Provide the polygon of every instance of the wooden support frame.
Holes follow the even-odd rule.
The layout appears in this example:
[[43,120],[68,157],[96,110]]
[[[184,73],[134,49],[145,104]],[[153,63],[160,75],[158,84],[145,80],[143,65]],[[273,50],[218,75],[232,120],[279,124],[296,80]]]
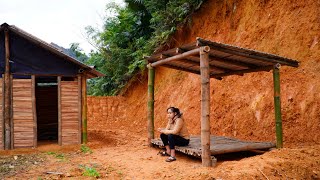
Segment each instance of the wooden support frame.
[[273,73],[274,91],[274,102],[275,118],[275,122],[276,128],[275,126],[276,132],[276,147],[278,148],[282,148],[283,146],[283,137],[282,126],[281,111],[281,107],[280,88],[280,73],[279,71],[281,66],[279,63],[275,65],[273,69]]
[[33,147],[36,148],[37,146],[37,140],[38,142],[37,135],[37,119],[36,102],[36,89],[35,91],[36,85],[36,80],[35,75],[32,75],[31,78],[31,83],[32,83],[31,87],[32,104],[33,121],[33,130],[34,134],[33,143]]
[[83,74],[82,79],[81,77],[82,85],[82,94],[81,92],[82,98],[82,109],[81,107],[82,113],[82,143],[85,144],[86,144],[88,139],[87,134],[87,83],[86,74]]
[[11,126],[10,128],[11,134],[10,139],[11,137],[11,149],[14,149],[14,127],[13,112],[13,108],[12,104],[13,100],[13,76],[14,75],[10,74],[10,82],[9,80],[10,88],[10,92],[11,90],[10,97],[11,100],[9,101],[11,102],[10,107],[10,122]]
[[62,143],[62,133],[61,129],[62,130],[61,111],[61,76],[59,76],[57,77],[58,87],[58,143],[61,147]]
[[12,103],[11,99],[11,95],[12,85],[10,81],[10,52],[9,35],[9,31],[7,28],[5,31],[5,65],[4,84],[4,91],[3,95],[4,99],[4,105],[3,103],[4,109],[4,129],[5,133],[4,140],[4,149],[7,150],[12,149],[12,131],[11,104]]
[[78,124],[79,122],[78,127],[78,142],[81,143],[82,141],[82,103],[81,105],[82,99],[82,77],[80,74],[77,76],[78,84]]
[[211,167],[212,165],[211,153],[210,148],[210,73],[209,60],[209,56],[210,48],[207,46],[203,46],[205,47],[200,47],[200,62],[201,84],[201,139],[202,157],[201,155],[202,161],[202,166],[207,167]]
[[[280,64],[295,67],[299,67],[299,62],[295,60],[282,57],[249,49],[241,48],[236,46],[213,42],[199,38],[198,37],[195,43],[184,45],[179,48],[175,48],[159,53],[153,55],[146,60],[152,64],[148,64],[149,71],[148,88],[148,140],[153,137],[153,129],[154,124],[153,120],[154,103],[153,105],[154,97],[150,95],[154,90],[153,81],[151,84],[151,67],[161,66],[193,73],[201,75],[201,146],[202,166],[210,166],[215,163],[215,159],[210,152],[210,78],[214,78],[221,80],[223,76],[238,75],[243,75],[247,73],[273,70],[274,88],[274,95],[276,130],[277,149],[283,147],[282,132],[281,107],[280,96],[280,77],[279,72]],[[197,65],[197,61],[201,65]]]
[[148,146],[152,146],[151,139],[154,139],[154,91],[155,73],[155,69],[149,63],[148,68],[148,110],[147,115],[148,123],[147,127],[148,131],[148,142],[146,142],[150,145]]

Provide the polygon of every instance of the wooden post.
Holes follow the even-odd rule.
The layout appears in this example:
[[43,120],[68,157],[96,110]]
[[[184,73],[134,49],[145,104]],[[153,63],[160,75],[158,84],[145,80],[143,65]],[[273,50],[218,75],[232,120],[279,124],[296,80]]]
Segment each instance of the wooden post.
[[2,88],[1,86],[2,90],[2,95],[1,93],[2,99],[2,115],[1,113],[2,118],[0,119],[2,119],[1,124],[1,128],[2,126],[1,131],[2,135],[1,144],[1,150],[4,150],[5,132],[4,119],[4,79],[3,81],[4,76],[2,73],[2,78],[3,76],[1,83],[2,81]]
[[148,103],[147,117],[148,121],[148,143],[150,147],[151,145],[151,139],[154,139],[154,90],[155,74],[155,70],[149,63],[148,66]]
[[57,77],[58,85],[58,143],[61,147],[62,143],[62,130],[61,132],[62,128],[61,113],[61,76],[59,76]]
[[78,82],[78,124],[79,122],[78,127],[78,141],[80,145],[82,141],[82,78],[81,74],[78,74],[77,78]]
[[10,126],[11,136],[11,149],[14,149],[14,142],[15,144],[14,140],[15,142],[14,135],[14,127],[13,112],[13,105],[12,107],[13,99],[13,76],[10,72],[10,87],[11,93],[10,91],[11,96],[10,99],[11,97],[10,102],[10,120],[11,124],[10,122],[11,126],[10,124],[11,128]]
[[4,121],[5,137],[4,146],[5,150],[7,150],[11,149],[11,143],[12,139],[11,134],[11,93],[10,72],[10,57],[9,38],[9,32],[6,28],[5,33],[5,65],[4,84],[4,95],[3,93],[4,101]]
[[202,164],[204,167],[208,167],[212,166],[211,154],[210,147],[210,79],[209,54],[210,48],[207,46],[203,46],[205,47],[200,47],[200,62],[201,84],[201,139],[202,157]]
[[36,86],[36,82],[35,75],[32,75],[31,77],[32,83],[32,87],[31,85],[32,91],[31,89],[32,97],[32,104],[33,120],[33,132],[34,132],[33,147],[36,148],[37,146],[37,119],[36,102],[36,92],[35,90]]
[[283,139],[282,124],[281,113],[281,109],[280,90],[280,75],[279,70],[281,66],[279,63],[274,66],[273,71],[274,90],[274,103],[275,115],[276,133],[276,147],[278,148],[282,148],[283,146]]
[[85,144],[87,143],[87,138],[88,140],[87,133],[87,81],[86,76],[84,73],[81,79],[82,79],[82,110],[82,143]]

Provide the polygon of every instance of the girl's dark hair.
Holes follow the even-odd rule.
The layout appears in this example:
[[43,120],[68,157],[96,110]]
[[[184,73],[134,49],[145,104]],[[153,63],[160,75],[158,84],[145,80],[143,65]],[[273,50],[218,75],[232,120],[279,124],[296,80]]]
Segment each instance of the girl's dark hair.
[[174,113],[176,113],[175,117],[176,115],[179,119],[182,115],[182,114],[178,108],[174,107],[170,107],[166,110],[168,111],[169,109]]

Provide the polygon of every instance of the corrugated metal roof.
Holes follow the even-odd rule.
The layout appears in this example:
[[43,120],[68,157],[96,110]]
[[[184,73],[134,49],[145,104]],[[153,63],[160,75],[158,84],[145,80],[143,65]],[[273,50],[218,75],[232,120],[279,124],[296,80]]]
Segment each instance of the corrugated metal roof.
[[[148,63],[151,63],[151,66],[155,66],[159,64],[166,67],[189,72],[193,73],[200,74],[200,53],[194,53],[190,55],[183,56],[183,54],[190,52],[201,47],[202,46],[206,46],[210,47],[209,55],[210,71],[210,77],[220,79],[225,76],[239,74],[261,71],[268,71],[272,69],[274,65],[279,64],[286,66],[299,67],[299,62],[295,60],[268,53],[258,51],[220,43],[197,38],[195,42],[188,44],[159,53],[153,55],[147,59]],[[169,61],[165,61],[169,59],[179,55],[184,57],[175,60]]]
[[31,42],[38,45],[43,48],[60,57],[64,60],[69,61],[81,67],[87,74],[88,78],[91,78],[105,76],[105,75],[94,69],[84,64],[70,56],[66,54],[60,49],[59,49],[40,39],[32,35],[17,27],[13,25],[8,25],[7,23],[3,23],[0,27],[0,31],[6,28],[10,31],[12,31],[20,36],[21,36]]

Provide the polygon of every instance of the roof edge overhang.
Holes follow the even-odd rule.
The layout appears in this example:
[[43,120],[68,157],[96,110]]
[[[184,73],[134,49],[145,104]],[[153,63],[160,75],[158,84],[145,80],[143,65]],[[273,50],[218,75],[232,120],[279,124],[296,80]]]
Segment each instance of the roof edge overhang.
[[66,54],[61,50],[40,39],[13,25],[10,25],[6,23],[4,23],[0,26],[0,30],[7,29],[10,31],[12,31],[17,34],[21,36],[31,42],[57,55],[66,60],[70,61],[75,64],[81,67],[83,71],[82,72],[83,75],[85,72],[87,79],[92,78],[105,76],[104,74],[80,62],[74,58]]
[[207,51],[209,56],[210,74],[211,78],[221,79],[226,76],[233,75],[242,75],[246,73],[272,70],[278,64],[285,66],[298,67],[299,65],[299,61],[259,51],[235,46],[207,40],[198,37],[195,42],[190,43],[158,53],[156,53],[149,57],[145,58],[149,66],[154,67],[161,66],[184,71],[196,74],[200,74],[200,48],[204,48],[204,51]]

